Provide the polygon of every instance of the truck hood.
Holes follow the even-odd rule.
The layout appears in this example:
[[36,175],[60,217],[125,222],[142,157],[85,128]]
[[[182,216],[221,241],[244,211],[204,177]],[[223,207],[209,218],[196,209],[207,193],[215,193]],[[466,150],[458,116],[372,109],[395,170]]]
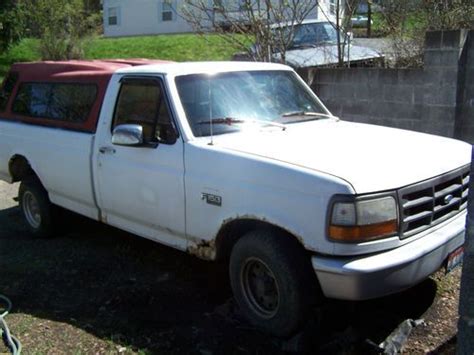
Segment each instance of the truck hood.
[[[336,45],[322,45],[317,47],[312,48],[288,50],[286,53],[286,62],[291,66],[297,68],[332,65],[338,63],[338,50]],[[367,61],[383,57],[383,55],[369,48],[355,45],[351,45],[348,53],[346,48],[344,58],[344,63],[349,61],[354,62]]]
[[452,139],[417,132],[372,125],[340,121],[329,119],[289,124],[285,131],[275,127],[263,128],[257,131],[218,135],[214,137],[214,144],[220,147],[271,159],[340,177],[351,184],[356,193],[367,193],[395,189],[442,174],[469,163],[471,158],[471,145]]

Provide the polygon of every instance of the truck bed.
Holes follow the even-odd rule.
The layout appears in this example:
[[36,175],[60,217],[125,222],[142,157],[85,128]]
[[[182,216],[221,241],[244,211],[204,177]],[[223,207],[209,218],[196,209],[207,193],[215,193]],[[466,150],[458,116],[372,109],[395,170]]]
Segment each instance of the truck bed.
[[58,205],[75,211],[93,219],[98,219],[98,214],[92,181],[91,156],[92,146],[94,138],[94,134],[60,129],[62,134],[57,134],[58,128],[43,127],[19,122],[0,121],[0,179],[11,183],[11,176],[9,170],[9,162],[15,156],[23,156],[33,165],[32,167],[49,193],[49,197],[52,202]]

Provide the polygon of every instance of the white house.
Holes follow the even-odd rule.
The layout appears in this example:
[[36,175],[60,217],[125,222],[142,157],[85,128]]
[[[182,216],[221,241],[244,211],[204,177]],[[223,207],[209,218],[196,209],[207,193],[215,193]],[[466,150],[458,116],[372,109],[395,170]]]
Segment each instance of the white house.
[[[114,37],[144,35],[193,32],[192,28],[180,15],[179,9],[183,4],[185,0],[103,0],[103,11],[104,37]],[[337,0],[320,0],[320,5],[306,18],[311,19],[321,19],[334,18]]]

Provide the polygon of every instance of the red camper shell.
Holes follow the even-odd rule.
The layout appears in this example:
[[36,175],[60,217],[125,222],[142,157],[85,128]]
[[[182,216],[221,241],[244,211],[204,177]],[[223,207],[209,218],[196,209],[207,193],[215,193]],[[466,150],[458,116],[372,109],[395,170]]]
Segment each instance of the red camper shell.
[[95,132],[102,104],[110,78],[119,69],[133,66],[169,63],[169,61],[140,59],[106,59],[104,60],[80,61],[48,61],[13,64],[0,90],[0,119],[19,121],[26,123],[49,126],[86,132],[91,133]]

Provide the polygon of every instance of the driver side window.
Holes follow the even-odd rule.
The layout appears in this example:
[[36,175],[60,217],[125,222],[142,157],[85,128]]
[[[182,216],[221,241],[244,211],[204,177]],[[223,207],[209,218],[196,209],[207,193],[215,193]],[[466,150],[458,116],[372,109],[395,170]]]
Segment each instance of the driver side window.
[[141,125],[143,128],[144,141],[148,142],[160,142],[167,143],[169,140],[170,130],[174,130],[169,111],[160,83],[156,79],[136,78],[127,78],[123,80],[118,98],[114,115],[112,130],[118,125],[127,124],[134,124]]

